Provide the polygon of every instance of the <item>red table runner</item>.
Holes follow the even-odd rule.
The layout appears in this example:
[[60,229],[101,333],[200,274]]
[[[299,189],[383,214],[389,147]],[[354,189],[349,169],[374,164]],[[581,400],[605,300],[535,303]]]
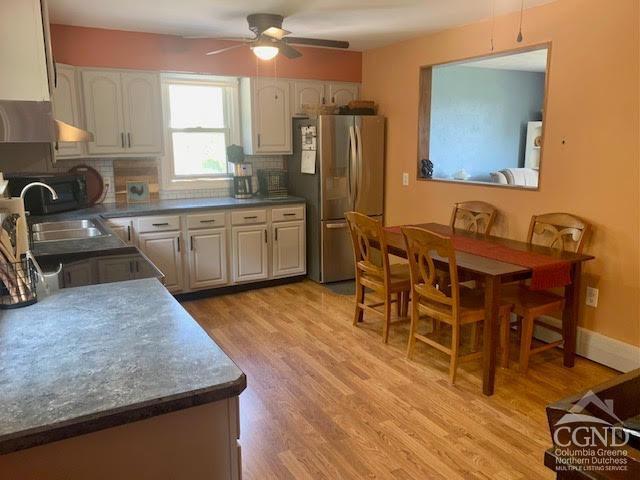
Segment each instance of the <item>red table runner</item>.
[[[569,262],[534,252],[518,250],[486,240],[460,235],[452,234],[450,227],[436,225],[430,225],[427,229],[435,233],[451,237],[455,249],[464,252],[532,269],[531,288],[535,290],[563,287],[571,283],[571,266]],[[386,231],[400,233],[400,226],[386,227]]]

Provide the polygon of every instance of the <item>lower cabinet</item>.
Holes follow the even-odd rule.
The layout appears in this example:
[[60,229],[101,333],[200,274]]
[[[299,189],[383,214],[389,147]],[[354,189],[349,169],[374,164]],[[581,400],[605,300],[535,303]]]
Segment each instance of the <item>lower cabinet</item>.
[[282,222],[272,224],[272,277],[280,277],[298,275],[306,273],[305,225],[305,221],[297,221],[295,222]]
[[62,274],[62,280],[65,288],[69,288],[95,284],[94,275],[94,264],[90,259],[67,264],[63,267]]
[[238,282],[268,279],[268,234],[266,225],[247,225],[247,226],[232,227],[232,249],[233,281]]
[[115,218],[107,220],[107,223],[110,229],[122,240],[129,245],[134,245],[133,226],[133,220],[130,218]]
[[227,260],[226,237],[227,231],[224,227],[214,229],[198,230],[189,232],[189,288],[196,289],[210,287],[227,283]]
[[151,261],[165,276],[165,286],[170,291],[177,291],[181,290],[183,285],[181,243],[181,237],[180,232],[172,232],[144,233],[138,234],[138,239],[139,247]]

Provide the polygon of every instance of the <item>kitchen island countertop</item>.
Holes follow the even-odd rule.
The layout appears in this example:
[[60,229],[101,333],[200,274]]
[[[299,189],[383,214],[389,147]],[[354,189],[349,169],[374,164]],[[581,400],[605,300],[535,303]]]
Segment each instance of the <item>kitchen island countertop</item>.
[[62,290],[27,308],[0,311],[0,454],[59,440],[238,395],[246,388],[246,376],[156,279],[142,279]]

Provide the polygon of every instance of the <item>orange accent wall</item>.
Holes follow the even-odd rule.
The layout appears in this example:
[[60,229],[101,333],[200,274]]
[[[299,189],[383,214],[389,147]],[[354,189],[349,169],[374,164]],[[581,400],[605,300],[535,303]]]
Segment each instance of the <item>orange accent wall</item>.
[[[546,133],[540,191],[533,192],[487,187],[415,180],[417,155],[418,73],[421,66],[490,53],[490,22],[477,23],[432,34],[363,53],[363,98],[375,100],[380,105],[380,113],[387,116],[386,223],[397,224],[424,221],[448,222],[453,202],[477,199],[495,204],[502,213],[498,234],[524,240],[531,214],[559,211],[572,212],[594,223],[595,233],[585,250],[598,258],[585,266],[580,324],[586,328],[633,345],[640,345],[640,101],[639,2],[635,0],[559,0],[527,11],[524,18],[524,45],[552,42],[547,109],[545,113]],[[516,42],[518,14],[496,18],[495,51],[508,50],[522,46]],[[599,287],[599,305],[595,309],[584,305],[585,286]],[[412,179],[408,187],[402,187],[402,172],[409,172]]]
[[202,39],[184,39],[177,36],[61,25],[51,25],[52,47],[56,61],[79,66],[207,73],[221,75],[246,76],[276,76],[286,78],[313,79],[355,82],[361,82],[362,52],[300,47],[303,57],[291,60],[279,55],[276,61],[259,61],[248,48],[241,48],[213,56],[205,56],[205,52],[233,45],[237,42]]

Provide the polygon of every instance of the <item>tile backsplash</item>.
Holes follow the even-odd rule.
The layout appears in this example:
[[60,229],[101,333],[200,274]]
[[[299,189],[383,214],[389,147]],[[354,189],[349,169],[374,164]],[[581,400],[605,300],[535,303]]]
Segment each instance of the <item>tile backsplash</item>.
[[[50,167],[54,171],[65,172],[74,166],[82,164],[88,165],[99,171],[103,178],[105,183],[109,183],[109,190],[105,198],[105,203],[115,203],[113,159],[83,158],[85,159],[63,159],[58,161],[55,167]],[[160,199],[172,199],[226,197],[233,195],[231,179],[217,183],[218,187],[206,189],[172,190],[160,190]],[[282,156],[247,156],[248,163],[252,163],[254,175],[253,179],[254,191],[257,191],[257,171],[260,169],[271,168],[284,168],[284,160]],[[158,167],[159,175],[161,175],[161,170],[158,162]]]

